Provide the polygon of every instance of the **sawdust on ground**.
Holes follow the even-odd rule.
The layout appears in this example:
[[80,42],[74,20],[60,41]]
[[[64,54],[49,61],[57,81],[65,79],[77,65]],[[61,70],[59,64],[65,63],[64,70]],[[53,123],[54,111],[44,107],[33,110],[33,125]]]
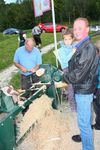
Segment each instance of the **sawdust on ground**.
[[[63,101],[58,110],[55,110],[50,107],[47,108],[49,109],[45,109],[44,115],[41,116],[43,117],[39,117],[35,123],[34,127],[32,128],[30,133],[29,133],[25,139],[19,146],[17,149],[18,150],[73,150],[77,149],[78,150],[82,150],[82,148],[81,143],[77,143],[73,142],[71,138],[73,134],[78,134],[79,132],[77,125],[77,123],[76,112],[71,112],[69,108],[68,103],[64,102]],[[99,143],[100,135],[100,131],[93,131],[94,135],[95,150],[100,150],[100,141]]]

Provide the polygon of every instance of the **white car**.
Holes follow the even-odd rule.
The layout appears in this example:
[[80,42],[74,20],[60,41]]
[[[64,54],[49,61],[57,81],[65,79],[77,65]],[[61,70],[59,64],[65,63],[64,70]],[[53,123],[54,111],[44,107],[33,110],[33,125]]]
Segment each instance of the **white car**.
[[100,31],[100,26],[96,25],[92,26],[90,26],[90,31]]

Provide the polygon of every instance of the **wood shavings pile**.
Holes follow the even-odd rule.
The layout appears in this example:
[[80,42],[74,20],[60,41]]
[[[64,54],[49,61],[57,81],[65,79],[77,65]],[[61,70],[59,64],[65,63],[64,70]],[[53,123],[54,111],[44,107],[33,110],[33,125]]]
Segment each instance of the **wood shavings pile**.
[[[24,141],[18,146],[16,150],[73,150],[77,149],[78,150],[82,150],[82,143],[77,143],[72,141],[72,136],[76,134],[79,134],[80,132],[77,126],[77,116],[76,112],[72,112],[65,106],[67,106],[68,103],[62,103],[64,104],[59,107],[59,110],[55,110],[51,108],[52,109],[47,109],[42,117],[36,121],[35,125],[31,131],[26,137]],[[95,150],[99,150],[100,148],[100,132],[96,130],[94,130],[94,142]],[[65,107],[67,108],[65,110],[64,107]],[[39,103],[38,104],[39,106]]]
[[19,125],[19,134],[18,139],[20,139],[32,125],[33,124],[38,120],[42,118],[43,118],[44,115],[46,111],[51,109],[52,99],[50,99],[47,95],[43,95],[39,98],[35,99],[29,107],[28,111],[27,111],[22,119],[22,120]]

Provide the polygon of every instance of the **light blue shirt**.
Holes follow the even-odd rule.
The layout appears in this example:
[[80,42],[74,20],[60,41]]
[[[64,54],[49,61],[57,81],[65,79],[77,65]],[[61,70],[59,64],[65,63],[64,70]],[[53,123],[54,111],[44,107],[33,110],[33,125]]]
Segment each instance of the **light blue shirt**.
[[[38,48],[34,47],[32,51],[30,52],[26,50],[25,46],[21,46],[23,47],[18,48],[15,53],[14,57],[14,61],[15,63],[19,63],[20,64],[28,70],[30,70],[36,66],[36,65],[40,65],[42,62],[41,54]],[[27,73],[21,72],[21,74],[23,74],[27,76],[28,75],[33,74],[30,72],[25,72]]]
[[61,44],[61,48],[58,49],[58,53],[59,61],[61,65],[61,68],[64,69],[68,67],[68,62],[71,58],[73,54],[72,50],[73,46],[74,45],[66,45],[62,42],[63,43],[59,43]]

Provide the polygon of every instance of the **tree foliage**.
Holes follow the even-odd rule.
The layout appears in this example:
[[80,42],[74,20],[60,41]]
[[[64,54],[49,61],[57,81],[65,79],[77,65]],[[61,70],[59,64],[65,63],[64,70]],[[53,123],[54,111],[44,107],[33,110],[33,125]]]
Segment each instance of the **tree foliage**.
[[[44,15],[36,18],[34,16],[34,9],[32,0],[16,0],[16,3],[14,3],[6,4],[4,0],[0,0],[0,31],[4,30],[5,28],[12,27],[23,29],[28,29],[33,27],[35,23],[42,22],[48,22],[52,21],[52,11],[45,12]],[[56,22],[58,23],[69,22],[69,25],[75,18],[80,17],[86,17],[90,20],[96,21],[100,21],[100,0],[54,0],[55,12]]]

